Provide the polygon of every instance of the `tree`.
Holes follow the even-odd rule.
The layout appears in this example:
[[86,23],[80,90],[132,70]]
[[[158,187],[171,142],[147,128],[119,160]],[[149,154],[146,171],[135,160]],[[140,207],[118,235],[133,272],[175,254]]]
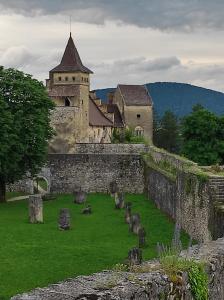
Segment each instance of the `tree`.
[[158,117],[155,116],[154,119],[155,128],[154,129],[154,144],[158,147],[163,148],[170,152],[174,153],[178,153],[180,145],[179,126],[177,117],[170,111],[166,111],[160,121],[158,121]]
[[195,105],[193,109],[192,113],[183,119],[182,128],[183,147],[182,151],[185,156],[201,165],[209,165],[219,163],[223,163],[224,145],[224,117],[220,117],[202,107],[201,105]]
[[46,90],[42,83],[34,79],[29,75],[13,69],[5,69],[1,66],[0,71],[0,202],[4,202],[5,198],[6,184],[12,183],[22,178],[28,172],[32,176],[36,174],[45,162],[47,156],[48,146],[48,140],[53,136],[53,131],[50,126],[50,110],[54,108],[54,105],[47,95]]
[[146,143],[145,137],[142,135],[136,135],[134,130],[131,128],[124,128],[120,129],[114,128],[112,133],[112,137],[111,142],[114,143],[128,143],[137,144]]

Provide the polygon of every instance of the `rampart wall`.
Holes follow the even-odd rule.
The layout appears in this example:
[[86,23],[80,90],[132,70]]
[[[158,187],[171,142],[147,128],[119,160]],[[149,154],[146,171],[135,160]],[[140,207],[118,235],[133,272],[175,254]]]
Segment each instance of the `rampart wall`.
[[149,199],[153,200],[159,209],[166,213],[182,226],[182,228],[195,239],[199,241],[207,241],[211,239],[215,239],[223,236],[224,230],[224,216],[223,209],[224,203],[219,196],[221,195],[217,192],[224,184],[224,178],[212,173],[206,172],[196,164],[180,157],[173,155],[155,147],[151,146],[148,153],[144,155],[145,167],[145,189]]

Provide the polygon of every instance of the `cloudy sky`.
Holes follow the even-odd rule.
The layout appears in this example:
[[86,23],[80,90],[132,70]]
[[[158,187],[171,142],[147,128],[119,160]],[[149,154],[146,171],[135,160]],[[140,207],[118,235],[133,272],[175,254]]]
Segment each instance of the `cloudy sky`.
[[48,71],[59,63],[69,36],[69,15],[72,19],[72,33],[74,40],[84,64],[96,73],[92,76],[91,88],[115,87],[118,83],[141,84],[149,82],[166,81],[184,82],[217,90],[224,92],[224,0],[101,0],[0,0],[0,65],[18,68],[41,80],[45,80],[48,76]]

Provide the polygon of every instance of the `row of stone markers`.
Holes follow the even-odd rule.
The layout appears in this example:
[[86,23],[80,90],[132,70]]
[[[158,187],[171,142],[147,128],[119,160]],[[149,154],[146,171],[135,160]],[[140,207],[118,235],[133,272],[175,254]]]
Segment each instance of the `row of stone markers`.
[[125,221],[129,226],[129,232],[133,232],[134,234],[138,235],[138,247],[136,247],[130,250],[128,254],[128,260],[130,265],[132,265],[141,264],[142,260],[142,252],[141,248],[142,248],[147,245],[146,244],[146,232],[140,221],[140,215],[137,213],[132,213],[132,203],[130,202],[125,203],[124,197],[124,193],[119,192],[118,186],[115,180],[111,182],[109,188],[111,196],[114,198],[115,204],[115,208],[118,209],[125,209]]
[[[42,195],[40,194],[36,194],[34,195],[30,195],[29,198],[29,222],[33,224],[38,223],[43,223],[43,202]],[[58,228],[61,230],[68,230],[71,228],[70,215],[71,217],[70,212],[68,208],[62,208],[59,213],[58,224]],[[75,196],[74,203],[78,204],[82,204],[86,202],[87,194],[80,189],[80,191],[76,192],[75,191]],[[90,205],[89,205],[82,210],[82,214],[90,214],[92,213],[92,209]]]

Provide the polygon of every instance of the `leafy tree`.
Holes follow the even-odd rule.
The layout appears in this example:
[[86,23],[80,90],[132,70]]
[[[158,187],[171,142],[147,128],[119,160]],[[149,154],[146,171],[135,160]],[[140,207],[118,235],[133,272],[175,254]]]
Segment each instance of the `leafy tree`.
[[5,69],[1,66],[0,71],[0,202],[5,202],[5,197],[6,185],[20,179],[28,172],[32,175],[37,173],[45,161],[48,148],[48,141],[52,136],[53,132],[50,126],[50,110],[54,108],[52,101],[48,98],[46,90],[42,83],[34,79],[29,75],[13,69]]
[[112,143],[128,143],[133,144],[146,143],[144,136],[137,136],[132,128],[117,129],[115,128],[113,129],[112,138]]
[[202,165],[209,165],[219,163],[223,163],[224,147],[224,117],[219,117],[213,113],[207,110],[200,105],[195,105],[193,109],[192,113],[183,119],[182,127],[183,147],[182,151],[185,156],[194,161]]
[[177,153],[178,153],[180,147],[180,143],[179,126],[177,117],[170,111],[166,111],[160,121],[159,121],[157,116],[154,117],[154,137],[153,135],[154,144],[158,147],[163,148],[170,152]]
[[158,145],[160,144],[159,139],[159,131],[161,127],[160,126],[160,119],[155,109],[153,111],[153,142],[156,146],[160,147]]

